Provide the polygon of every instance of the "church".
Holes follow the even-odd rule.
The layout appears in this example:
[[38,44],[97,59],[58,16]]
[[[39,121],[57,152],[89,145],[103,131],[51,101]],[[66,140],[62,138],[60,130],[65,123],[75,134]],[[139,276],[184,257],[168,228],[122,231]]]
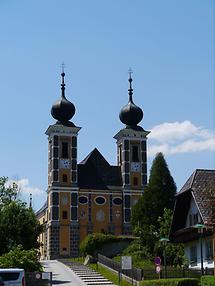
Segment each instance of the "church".
[[144,188],[147,183],[147,136],[150,132],[143,129],[139,124],[143,117],[143,112],[141,108],[134,104],[131,72],[129,76],[128,103],[120,110],[119,117],[124,126],[114,137],[117,144],[117,166],[110,165],[99,151],[95,148],[84,160],[79,163],[77,161],[78,137],[81,128],[76,125],[71,120],[75,113],[75,106],[65,97],[65,73],[62,71],[61,98],[53,104],[51,111],[51,115],[57,122],[49,126],[45,133],[48,138],[48,177],[47,200],[43,207],[36,214],[40,223],[44,225],[44,232],[39,236],[41,258],[48,259],[54,259],[64,257],[76,257],[79,253],[79,244],[88,234],[102,232],[117,235],[127,235],[131,234],[131,218],[132,206],[136,203],[143,192]]

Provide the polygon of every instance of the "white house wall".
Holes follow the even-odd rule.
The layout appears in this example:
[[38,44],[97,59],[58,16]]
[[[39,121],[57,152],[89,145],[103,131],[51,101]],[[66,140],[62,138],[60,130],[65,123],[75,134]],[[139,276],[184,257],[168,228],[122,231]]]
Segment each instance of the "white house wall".
[[[191,262],[191,256],[190,258],[191,251],[190,253],[191,249],[192,246],[196,246],[197,250],[197,262],[195,263],[189,263],[189,267],[195,269],[201,269],[201,254],[200,239],[185,244],[185,254],[189,262]],[[212,235],[211,237],[203,238],[202,239],[203,260],[203,267],[206,268],[214,268],[214,264],[213,259],[206,259],[206,244],[210,239],[212,242]]]
[[[200,222],[200,215],[198,209],[194,200],[192,196],[190,203],[190,207],[187,215],[186,223],[186,227],[189,227],[194,225]],[[192,223],[190,220],[190,216],[192,216]]]

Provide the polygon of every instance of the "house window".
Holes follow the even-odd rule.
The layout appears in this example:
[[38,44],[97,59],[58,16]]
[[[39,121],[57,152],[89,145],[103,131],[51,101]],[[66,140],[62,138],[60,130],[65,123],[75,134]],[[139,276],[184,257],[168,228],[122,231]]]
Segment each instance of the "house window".
[[68,142],[62,142],[62,158],[68,158]]
[[197,261],[197,249],[196,244],[195,246],[191,246],[190,249],[190,260],[191,264],[198,262]]
[[197,224],[198,224],[198,213],[194,214],[193,215],[193,221],[194,225]]
[[132,148],[132,161],[135,162],[139,162],[139,149],[137,145],[133,145]]
[[207,240],[205,243],[205,250],[206,256],[206,260],[212,260],[213,258],[213,247],[212,240]]
[[193,221],[192,214],[190,214],[189,217],[189,225],[192,226],[193,225]]
[[192,226],[198,224],[199,220],[198,217],[198,213],[194,213],[196,214],[190,214],[189,217],[189,226]]
[[67,213],[67,211],[63,211],[62,213],[62,217],[63,219],[67,219],[68,218]]

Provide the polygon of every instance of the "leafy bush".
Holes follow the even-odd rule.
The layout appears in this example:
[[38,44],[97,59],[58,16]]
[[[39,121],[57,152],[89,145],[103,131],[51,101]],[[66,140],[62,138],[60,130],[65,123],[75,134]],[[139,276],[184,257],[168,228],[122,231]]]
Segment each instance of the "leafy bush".
[[95,233],[89,235],[81,242],[80,246],[80,250],[83,256],[84,255],[91,255],[95,257],[99,250],[101,250],[102,246],[108,243],[115,242],[117,242],[125,240],[132,240],[132,238],[116,236],[112,235],[108,235],[101,233]]
[[177,278],[175,279],[168,279],[152,280],[144,281],[140,282],[139,286],[159,286],[163,285],[168,286],[198,286],[199,284],[199,279],[193,278]]
[[148,251],[147,247],[145,247],[141,246],[139,241],[134,241],[123,251],[122,255],[125,255],[132,256],[132,265],[133,263],[134,267],[141,268],[147,267],[148,268],[154,267],[154,263],[152,263],[154,257],[151,255],[149,255],[149,251]]
[[201,286],[211,286],[215,285],[215,276],[202,276],[201,279]]
[[0,257],[0,268],[23,268],[27,272],[42,271],[42,267],[39,261],[38,260],[38,253],[36,249],[27,250],[23,250],[22,247],[18,246],[7,253]]

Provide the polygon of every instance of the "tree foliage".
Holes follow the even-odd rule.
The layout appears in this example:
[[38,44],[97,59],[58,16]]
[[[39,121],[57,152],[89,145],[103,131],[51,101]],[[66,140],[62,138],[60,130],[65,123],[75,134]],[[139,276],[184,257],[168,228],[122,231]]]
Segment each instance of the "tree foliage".
[[42,230],[42,228],[36,218],[35,214],[31,208],[27,208],[25,203],[13,201],[3,206],[0,210],[0,255],[9,251],[13,247],[18,245],[22,245],[24,249],[38,248],[37,238]]
[[18,191],[18,186],[14,181],[13,183],[9,185],[8,182],[8,178],[6,177],[0,177],[0,207],[13,201],[17,199]]
[[[153,161],[150,173],[149,183],[146,187],[142,196],[132,210],[132,224],[134,232],[140,239],[141,248],[146,258],[151,258],[156,255],[162,256],[163,252],[163,247],[159,240],[162,237],[168,238],[171,224],[176,191],[176,185],[171,175],[166,162],[162,153],[158,153]],[[166,246],[166,251],[168,258],[167,262],[171,265],[180,265],[184,263],[184,252],[183,245],[177,245],[170,243]]]
[[18,246],[7,253],[0,257],[0,268],[18,268],[25,269],[26,272],[42,271],[42,267],[38,260],[39,259],[38,255],[38,251],[35,249],[28,250],[24,250],[21,246]]
[[0,180],[0,255],[6,253],[14,247],[20,245],[27,250],[33,248],[37,248],[38,244],[37,239],[42,230],[42,228],[36,218],[34,211],[26,206],[26,204],[17,199],[18,189],[17,185],[14,183],[11,185],[7,186],[8,179],[5,177],[1,177]]
[[153,225],[157,228],[159,225],[158,218],[163,216],[163,213],[165,208],[173,210],[174,205],[176,190],[176,186],[174,181],[171,175],[166,162],[162,153],[158,153],[153,161],[152,166],[150,171],[150,175],[149,182],[145,189],[142,197],[134,207],[132,214],[132,222],[133,226],[142,225],[140,226],[147,225]]
[[[167,259],[167,263],[170,265],[177,266],[187,265],[187,261],[184,252],[184,245],[180,243],[173,243],[169,242],[165,245],[162,244],[162,242],[158,241],[155,246],[155,251],[161,256],[163,256],[164,246],[165,248],[166,255]],[[164,208],[164,212],[163,217],[159,217],[158,220],[160,225],[159,230],[159,235],[158,233],[159,238],[168,238],[172,220],[173,212],[172,210]]]

